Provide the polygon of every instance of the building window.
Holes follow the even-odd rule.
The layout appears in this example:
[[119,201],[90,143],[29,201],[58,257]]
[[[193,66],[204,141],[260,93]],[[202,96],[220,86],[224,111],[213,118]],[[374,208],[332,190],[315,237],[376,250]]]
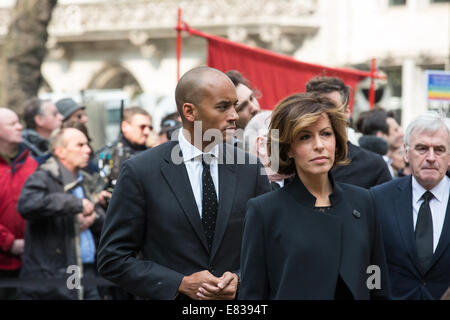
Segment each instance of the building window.
[[406,5],[406,0],[389,0],[389,6],[397,6]]
[[399,67],[392,67],[390,68],[383,68],[383,71],[386,73],[388,81],[388,86],[390,90],[392,96],[397,97],[401,97],[402,95],[402,69]]

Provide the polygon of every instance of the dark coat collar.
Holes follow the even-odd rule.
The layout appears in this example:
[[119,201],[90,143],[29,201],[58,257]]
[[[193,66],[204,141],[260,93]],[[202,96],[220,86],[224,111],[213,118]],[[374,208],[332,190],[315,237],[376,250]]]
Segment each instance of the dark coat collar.
[[[312,208],[314,208],[316,201],[316,197],[310,193],[301,180],[296,173],[292,180],[286,187],[287,191],[302,205]],[[329,197],[332,206],[336,206],[341,200],[343,196],[343,191],[339,184],[336,183],[332,175],[329,171],[328,177],[332,185],[333,191]]]
[[24,129],[22,132],[22,136],[25,144],[26,144],[26,140],[29,144],[31,144],[36,148],[37,148],[40,153],[44,153],[48,150],[49,146],[49,141],[46,139],[40,136],[35,130],[31,129]]
[[[232,150],[236,147],[230,144],[224,143],[223,144],[219,144],[218,161],[219,164],[234,164],[227,167],[233,172],[235,171],[235,165],[239,158],[238,154],[239,150]],[[182,164],[184,162],[182,153],[181,149],[177,140],[173,141],[169,141],[164,144],[167,145],[163,158],[167,163],[172,163],[178,165]]]
[[147,149],[147,147],[144,143],[144,145],[141,145],[135,144],[131,142],[122,135],[120,138],[120,142],[122,142],[124,146],[129,148],[134,152],[132,153],[136,152],[143,151]]

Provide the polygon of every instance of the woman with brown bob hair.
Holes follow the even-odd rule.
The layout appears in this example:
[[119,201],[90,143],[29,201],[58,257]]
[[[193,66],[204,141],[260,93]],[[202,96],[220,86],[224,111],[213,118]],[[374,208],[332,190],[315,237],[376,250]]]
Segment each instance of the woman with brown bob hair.
[[[348,164],[347,153],[346,119],[343,108],[336,106],[332,100],[316,94],[295,94],[286,98],[275,107],[269,128],[268,153],[271,158],[271,167],[281,174],[295,174],[291,182],[282,188],[255,198],[248,201],[241,255],[241,284],[239,290],[239,299],[356,299],[389,298],[390,294],[387,269],[379,223],[374,211],[373,200],[368,190],[355,186],[334,181],[330,171],[335,166]],[[278,148],[272,148],[278,143]]]

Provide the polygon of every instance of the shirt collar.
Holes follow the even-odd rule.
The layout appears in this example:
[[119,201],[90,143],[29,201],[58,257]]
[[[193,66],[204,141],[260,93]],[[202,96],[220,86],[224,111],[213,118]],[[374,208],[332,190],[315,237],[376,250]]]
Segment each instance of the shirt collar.
[[393,160],[386,155],[384,155],[382,156],[385,161],[387,164],[387,165],[391,165],[393,161]]
[[178,137],[180,148],[182,152],[183,157],[183,161],[186,162],[190,161],[204,154],[210,154],[214,156],[214,158],[218,158],[219,147],[217,143],[212,149],[207,152],[203,152],[189,142],[188,142],[183,133],[183,130],[179,130],[179,134]]
[[68,170],[58,159],[58,164],[60,168],[61,176],[62,181],[64,185],[66,185],[75,181],[76,179],[77,181],[77,175]]
[[[430,190],[429,190],[439,202],[443,202],[448,196],[448,191],[450,188],[450,179],[446,176],[444,176],[441,180],[435,187]],[[413,175],[412,180],[413,200],[414,204],[421,200],[422,195],[427,191],[424,187],[420,185]]]

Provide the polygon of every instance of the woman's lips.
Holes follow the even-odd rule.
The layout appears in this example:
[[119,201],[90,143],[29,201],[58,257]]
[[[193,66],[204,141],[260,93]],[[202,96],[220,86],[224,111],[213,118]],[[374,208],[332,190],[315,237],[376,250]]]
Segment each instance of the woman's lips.
[[328,157],[317,157],[311,160],[311,161],[315,163],[321,164],[326,162],[328,161]]

